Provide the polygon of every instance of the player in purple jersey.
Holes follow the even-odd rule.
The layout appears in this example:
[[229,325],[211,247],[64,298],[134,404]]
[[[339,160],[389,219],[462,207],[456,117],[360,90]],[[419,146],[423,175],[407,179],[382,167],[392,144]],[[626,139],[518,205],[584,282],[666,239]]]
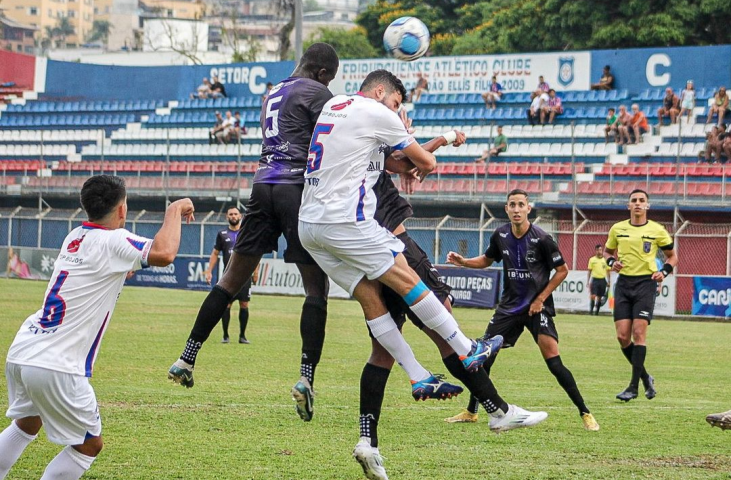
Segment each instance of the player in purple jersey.
[[[229,206],[227,210],[227,219],[229,226],[224,230],[218,232],[209,260],[208,267],[204,273],[207,283],[211,284],[214,268],[216,267],[219,255],[222,255],[224,271],[228,264],[241,227],[242,216],[241,212],[237,206]],[[246,330],[249,318],[249,302],[251,298],[250,292],[252,281],[256,282],[257,269],[254,274],[232,300],[239,300],[239,344],[250,344],[246,336]],[[230,343],[228,328],[230,323],[231,305],[229,303],[221,319],[223,331],[223,338],[222,343]]]
[[311,416],[312,386],[315,370],[321,355],[326,321],[329,280],[300,243],[298,232],[298,216],[304,181],[304,175],[311,135],[322,108],[332,95],[327,86],[335,76],[339,65],[339,59],[334,49],[329,44],[315,43],[306,50],[292,75],[272,88],[263,106],[260,119],[263,136],[262,151],[245,217],[227,270],[209,294],[201,307],[182,354],[169,370],[168,377],[173,381],[189,388],[193,386],[193,370],[198,351],[209,336],[229,303],[251,277],[263,254],[277,250],[279,236],[283,234],[288,242],[283,259],[288,263],[296,263],[302,276],[306,297],[302,310],[300,329],[302,344],[301,377],[293,389],[293,395],[297,396],[298,413],[308,422]]
[[[568,269],[557,245],[551,236],[527,220],[531,209],[527,192],[516,188],[508,194],[505,209],[511,222],[496,229],[490,239],[489,247],[483,255],[467,259],[454,252],[449,252],[447,259],[449,263],[470,268],[487,268],[495,262],[503,262],[503,293],[494,315],[487,327],[485,337],[503,335],[505,347],[514,346],[525,328],[530,331],[549,369],[577,408],[586,430],[599,431],[599,425],[585,404],[571,372],[562,363],[558,347],[558,335],[553,319],[555,312],[552,293],[568,275]],[[472,422],[476,420],[477,401],[472,399],[467,410],[450,419],[454,422]],[[488,373],[493,362],[489,361],[482,366]],[[555,275],[550,277],[554,269]]]

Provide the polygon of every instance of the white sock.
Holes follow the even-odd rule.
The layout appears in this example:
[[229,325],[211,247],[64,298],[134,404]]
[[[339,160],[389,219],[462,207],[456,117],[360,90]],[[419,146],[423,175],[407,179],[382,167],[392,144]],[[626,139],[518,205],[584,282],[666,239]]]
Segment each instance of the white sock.
[[40,480],[78,480],[90,467],[95,458],[82,454],[70,446],[66,446],[49,464]]
[[384,314],[386,315],[370,320],[366,321],[374,338],[387,350],[400,366],[404,369],[411,380],[417,382],[428,378],[432,375],[418,363],[410,347],[403,337],[396,324],[389,313]]
[[452,348],[458,355],[463,356],[468,354],[472,348],[472,341],[462,333],[456,321],[446,308],[436,297],[432,291],[427,296],[410,307],[416,316],[423,322],[425,326],[438,333]]
[[25,449],[37,436],[24,433],[16,424],[14,420],[0,435],[0,480],[5,478],[12,467],[17,461]]

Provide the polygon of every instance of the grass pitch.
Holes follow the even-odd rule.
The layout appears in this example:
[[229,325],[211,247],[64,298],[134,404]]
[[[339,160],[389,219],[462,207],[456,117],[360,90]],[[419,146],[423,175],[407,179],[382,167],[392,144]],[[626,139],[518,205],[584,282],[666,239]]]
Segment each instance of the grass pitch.
[[[288,392],[299,376],[299,314],[302,298],[257,296],[252,301],[248,333],[252,345],[222,344],[219,326],[199,354],[195,374],[196,386],[189,391],[166,381],[167,369],[180,353],[205,293],[125,287],[104,340],[92,383],[100,403],[106,447],[84,479],[232,479],[353,480],[365,478],[350,454],[358,438],[358,391],[360,371],[369,353],[369,339],[356,302],[331,300],[325,350],[315,378],[316,396],[314,421],[304,424],[296,414]],[[619,351],[610,317],[559,315],[557,319],[563,361],[572,371],[585,398],[601,426],[601,432],[584,432],[577,412],[546,367],[529,334],[525,333],[517,347],[502,351],[492,372],[496,385],[507,402],[550,412],[548,420],[537,427],[495,435],[488,430],[484,412],[477,424],[448,425],[443,420],[466,405],[466,394],[452,401],[413,402],[407,376],[396,366],[389,383],[379,429],[380,447],[390,479],[654,479],[731,479],[731,433],[711,428],[703,421],[706,414],[731,409],[729,390],[731,324],[655,320],[650,328],[647,367],[656,379],[658,397],[650,402],[642,397],[625,405],[613,399],[628,383],[631,368]],[[42,283],[0,279],[0,354],[3,358],[23,318],[40,306],[46,284]],[[42,431],[10,473],[9,479],[37,479],[60,447],[47,441]],[[409,325],[404,333],[423,365],[436,372],[445,372],[437,352],[425,336]],[[468,336],[481,335],[492,312],[457,308],[456,315]],[[0,379],[0,410],[8,407],[4,375]],[[232,340],[236,335],[236,306],[232,309]],[[10,423],[2,416],[0,429]]]

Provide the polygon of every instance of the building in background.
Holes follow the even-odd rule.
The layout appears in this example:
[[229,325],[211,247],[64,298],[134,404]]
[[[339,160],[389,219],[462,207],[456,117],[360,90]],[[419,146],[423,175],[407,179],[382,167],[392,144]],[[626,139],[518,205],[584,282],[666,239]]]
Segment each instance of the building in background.
[[4,16],[3,11],[0,9],[0,49],[11,51],[19,53],[32,54],[35,52],[35,33],[38,29],[37,27],[20,23]]
[[[93,22],[93,0],[68,0],[64,2],[52,0],[3,0],[2,4],[6,17],[21,24],[37,27],[36,39],[40,43],[43,38],[50,40],[52,44],[62,48],[69,46],[77,46],[83,44],[86,37],[91,31]],[[64,27],[62,32],[52,35],[48,34],[59,27]]]

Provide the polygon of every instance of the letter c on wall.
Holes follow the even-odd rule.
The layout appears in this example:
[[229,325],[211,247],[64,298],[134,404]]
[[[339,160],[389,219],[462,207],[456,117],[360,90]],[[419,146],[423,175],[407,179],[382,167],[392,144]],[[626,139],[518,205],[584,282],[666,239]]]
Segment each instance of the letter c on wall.
[[666,72],[659,75],[657,73],[657,66],[670,67],[672,63],[670,57],[666,54],[653,54],[648,59],[646,65],[646,76],[648,84],[655,87],[668,85],[670,83],[671,77],[670,73]]

